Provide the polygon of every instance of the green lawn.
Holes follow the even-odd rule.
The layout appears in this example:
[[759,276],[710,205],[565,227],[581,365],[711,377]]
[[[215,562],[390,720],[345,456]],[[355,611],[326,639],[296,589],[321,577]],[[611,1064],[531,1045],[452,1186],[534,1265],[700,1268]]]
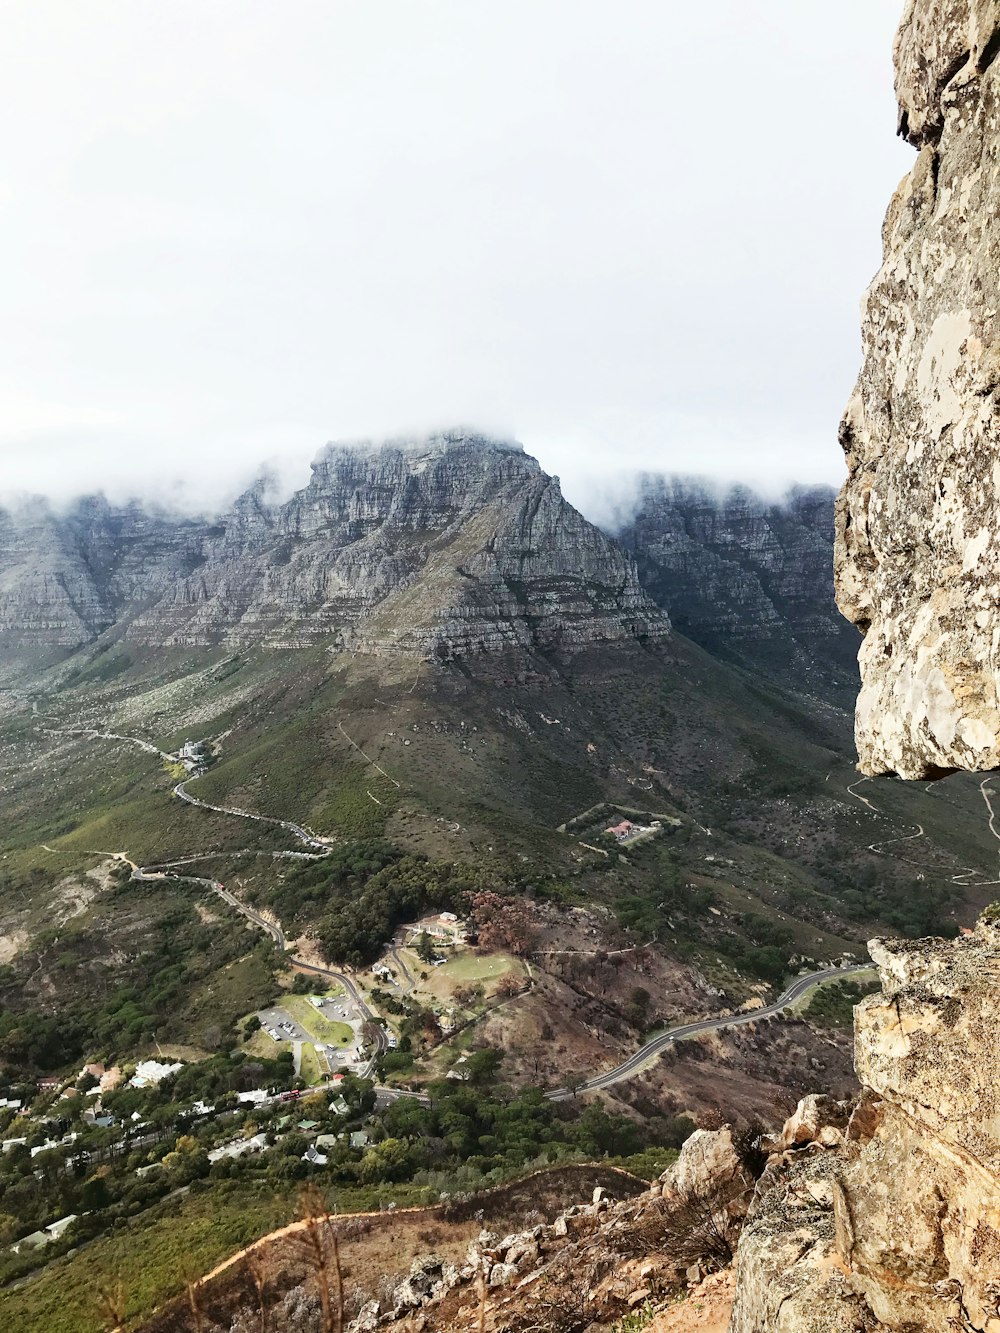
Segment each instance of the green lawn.
[[354,1033],[349,1024],[326,1019],[305,996],[286,995],[280,999],[280,1005],[314,1038],[323,1043],[338,1046],[350,1045],[354,1039]]

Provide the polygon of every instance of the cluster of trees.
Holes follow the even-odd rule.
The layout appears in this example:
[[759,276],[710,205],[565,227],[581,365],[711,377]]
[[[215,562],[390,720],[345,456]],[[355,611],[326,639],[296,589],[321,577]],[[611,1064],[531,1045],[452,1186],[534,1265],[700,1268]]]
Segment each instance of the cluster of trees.
[[522,955],[530,949],[533,936],[533,913],[526,899],[501,894],[493,890],[486,889],[472,894],[469,899],[467,909],[471,928],[479,948],[486,953],[505,952]]
[[329,912],[320,921],[318,933],[328,958],[358,966],[364,965],[377,957],[398,926],[431,910],[462,910],[467,897],[479,888],[484,875],[492,882],[492,875],[478,866],[435,862],[419,856],[405,855],[370,878],[355,899],[338,897]]
[[816,866],[841,912],[851,920],[884,923],[900,934],[913,938],[933,934],[950,936],[956,933],[956,922],[949,915],[949,910],[962,895],[954,886],[910,873],[884,858],[878,861],[849,847],[837,844],[827,844],[816,853]]
[[[86,930],[66,931],[58,943],[59,955],[52,960],[53,942],[41,936],[23,966],[36,965],[38,956],[67,976],[66,991],[61,997],[57,1017],[37,1010],[20,971],[8,967],[0,978],[0,1064],[13,1071],[47,1071],[63,1068],[80,1060],[88,1048],[127,1054],[157,1034],[160,1039],[184,1039],[183,1017],[193,990],[247,953],[247,937],[237,921],[224,920],[210,925],[201,922],[191,904],[179,903],[150,924],[147,935],[148,948],[122,964],[115,976],[90,966],[93,957],[102,953]],[[277,962],[272,943],[262,936],[253,947],[264,964],[264,975],[273,974]],[[239,1005],[218,1014],[220,1036],[240,1018]],[[78,983],[86,977],[86,990]]]

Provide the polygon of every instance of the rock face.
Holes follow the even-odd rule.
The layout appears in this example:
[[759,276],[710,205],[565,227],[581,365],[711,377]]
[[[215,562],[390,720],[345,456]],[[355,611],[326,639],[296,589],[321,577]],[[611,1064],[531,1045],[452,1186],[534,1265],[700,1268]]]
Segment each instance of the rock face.
[[850,476],[839,501],[837,527],[837,592],[842,611],[864,631],[856,731],[862,770],[918,778],[957,768],[985,770],[1000,766],[1000,435],[1000,248],[995,225],[1000,197],[1000,8],[997,0],[910,0],[895,45],[900,131],[918,150],[917,161],[892,200],[883,230],[884,261],[867,294],[863,318],[864,365],[841,428]]
[[807,1144],[798,1133],[786,1138],[785,1148],[800,1147],[774,1156],[762,1179],[739,1247],[737,1295],[731,1333],[890,1329],[895,1331],[1000,1330],[1000,1040],[995,1019],[1000,990],[1000,929],[987,915],[972,935],[953,941],[874,941],[869,947],[879,967],[883,990],[860,1004],[856,1019],[856,1062],[865,1093],[846,1127],[825,1135],[810,1107],[792,1128],[818,1122]]
[[319,645],[365,652],[395,651],[451,660],[515,649],[565,653],[597,642],[656,641],[669,633],[669,621],[640,588],[632,558],[564,501],[557,482],[518,447],[462,433],[437,437],[418,446],[328,447],[314,463],[311,483],[284,504],[269,503],[259,486],[243,495],[229,514],[214,524],[172,520],[134,508],[114,511],[101,500],[86,501],[61,520],[37,504],[28,514],[0,516],[0,630],[9,644],[78,647],[114,624],[128,641],[150,646],[254,643],[275,647]]
[[715,655],[758,666],[804,685],[856,691],[859,637],[838,612],[833,594],[834,491],[824,487],[794,489],[780,502],[768,502],[744,487],[717,493],[692,478],[644,477],[634,513],[615,535],[635,556],[644,589],[669,612],[673,626]]

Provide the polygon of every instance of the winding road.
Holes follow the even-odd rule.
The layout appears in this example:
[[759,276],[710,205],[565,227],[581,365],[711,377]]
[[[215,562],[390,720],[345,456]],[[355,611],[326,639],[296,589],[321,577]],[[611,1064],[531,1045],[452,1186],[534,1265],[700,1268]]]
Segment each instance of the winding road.
[[830,968],[796,978],[781,996],[770,1005],[745,1013],[705,1019],[677,1026],[658,1034],[616,1068],[596,1076],[575,1089],[562,1088],[550,1091],[546,1095],[550,1100],[559,1101],[570,1099],[579,1093],[603,1090],[634,1076],[650,1061],[678,1041],[708,1032],[718,1031],[755,1022],[778,1014],[818,984],[873,970],[869,963],[839,968]]
[[[1000,878],[989,879],[982,877],[982,872],[974,868],[966,867],[947,877],[949,882],[964,888],[1000,887]],[[1000,829],[997,824],[997,814],[990,799],[998,794],[996,790],[988,785],[995,778],[995,774],[987,774],[979,784],[979,790],[987,811],[989,832],[1000,844]],[[877,855],[890,855],[884,849],[901,843],[920,840],[927,836],[922,824],[916,823],[912,832],[874,842],[868,846],[867,850]],[[890,818],[867,798],[859,793],[856,788],[873,780],[866,776],[846,787],[846,792],[870,811],[877,819]],[[922,870],[927,870],[927,860],[917,860],[894,853],[897,860],[917,867]]]
[[[547,1091],[546,1098],[555,1101],[567,1100],[583,1092],[605,1090],[636,1075],[652,1060],[681,1039],[752,1023],[778,1014],[819,984],[871,970],[870,964],[857,964],[839,968],[829,968],[799,977],[772,1004],[746,1013],[708,1018],[677,1026],[658,1034],[615,1068],[597,1075],[572,1090],[564,1087]],[[207,888],[272,939],[276,947],[297,969],[340,984],[363,1020],[368,1024],[374,1050],[362,1073],[370,1075],[379,1057],[389,1049],[388,1036],[364,999],[358,986],[349,976],[291,955],[281,923],[255,911],[214,878],[175,873],[175,868],[225,853],[211,853],[159,865],[139,866],[121,852],[108,853],[131,866],[133,880],[182,880]],[[296,823],[235,808],[214,805],[190,794],[186,789],[186,780],[174,786],[172,793],[189,804],[224,815],[275,825],[284,829],[309,846],[318,849],[317,858],[329,854],[332,843]],[[46,729],[89,737],[130,742],[171,762],[175,758],[142,740],[89,728]],[[411,1096],[424,1100],[425,1094],[399,1089],[383,1089],[389,1098]],[[413,980],[395,948],[390,952],[412,989]],[[991,813],[991,828],[1000,840],[992,822],[993,811],[983,782],[983,796]],[[851,795],[875,812],[875,807],[865,798],[848,789]]]

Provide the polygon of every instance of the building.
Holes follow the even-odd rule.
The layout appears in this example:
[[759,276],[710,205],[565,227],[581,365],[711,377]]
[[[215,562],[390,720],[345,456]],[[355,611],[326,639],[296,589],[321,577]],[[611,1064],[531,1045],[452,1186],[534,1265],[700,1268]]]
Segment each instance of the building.
[[136,1088],[143,1088],[157,1085],[166,1078],[180,1071],[183,1066],[182,1062],[167,1064],[152,1060],[147,1060],[139,1063],[136,1067],[135,1073],[130,1081],[129,1086]]
[[242,1092],[237,1095],[237,1100],[240,1104],[245,1105],[258,1106],[266,1104],[270,1099],[270,1095],[266,1090],[260,1089],[256,1089],[248,1091]]
[[233,1140],[212,1150],[207,1154],[210,1164],[228,1158],[233,1159],[252,1153],[264,1151],[268,1146],[266,1133],[261,1132],[247,1139],[239,1139]]
[[403,926],[406,944],[411,947],[424,934],[436,943],[456,946],[465,942],[467,934],[465,924],[452,913],[445,912],[424,918],[411,925]]
[[614,837],[619,843],[623,843],[642,831],[640,827],[627,820],[622,820],[621,822],[605,829],[605,833]]
[[14,1254],[20,1253],[22,1249],[30,1250],[41,1247],[60,1239],[67,1230],[77,1219],[77,1215],[69,1215],[38,1231],[34,1232],[23,1238],[12,1247]]

